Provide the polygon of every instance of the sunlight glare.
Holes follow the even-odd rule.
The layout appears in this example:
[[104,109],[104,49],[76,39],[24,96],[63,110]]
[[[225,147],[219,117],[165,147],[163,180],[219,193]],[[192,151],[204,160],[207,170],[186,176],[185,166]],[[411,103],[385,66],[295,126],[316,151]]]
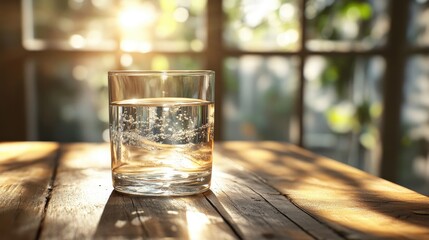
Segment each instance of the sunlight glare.
[[357,22],[356,21],[346,20],[339,23],[338,23],[342,33],[345,38],[352,39],[357,37],[359,33],[359,26]]
[[282,21],[287,22],[293,20],[293,19],[295,16],[295,7],[290,3],[286,3],[282,5],[279,10],[279,14]]
[[120,60],[121,65],[124,67],[128,67],[132,65],[133,63],[133,57],[129,54],[122,54]]
[[280,1],[278,0],[266,0],[264,1],[258,1],[250,2],[249,0],[248,4],[242,4],[246,6],[244,6],[243,10],[245,14],[243,19],[245,24],[250,27],[254,28],[261,24],[268,15],[273,12],[277,10],[280,6]]
[[244,42],[248,42],[248,41],[252,40],[253,36],[253,34],[252,30],[246,27],[242,27],[244,28],[239,29],[238,33],[240,40]]
[[136,28],[149,25],[155,22],[157,16],[155,7],[151,4],[150,3],[146,3],[146,4],[138,6],[128,6],[124,9],[120,11],[118,18],[121,27],[126,28]]
[[294,29],[290,29],[285,32],[281,33],[277,36],[277,44],[280,46],[287,46],[296,43],[299,39],[299,33]]
[[186,22],[189,16],[189,13],[187,9],[182,7],[180,7],[176,9],[173,14],[174,18],[177,22]]
[[200,212],[199,212],[192,210],[187,210],[186,213],[186,217],[188,229],[189,239],[201,239],[202,236],[204,236],[204,230],[206,230],[206,225],[210,223],[210,221],[206,215]]
[[[0,162],[12,161],[16,164],[18,162],[23,162],[46,157],[51,154],[58,149],[58,144],[50,142],[4,142],[0,144]],[[0,166],[0,170],[2,170],[2,166]]]
[[102,43],[103,41],[103,33],[100,31],[99,26],[98,26],[94,24],[92,30],[88,31],[87,38],[88,36],[87,42],[88,40],[88,45],[96,46]]
[[69,40],[69,44],[74,48],[77,49],[82,48],[84,47],[86,43],[86,39],[82,36],[78,34],[75,34],[71,36]]

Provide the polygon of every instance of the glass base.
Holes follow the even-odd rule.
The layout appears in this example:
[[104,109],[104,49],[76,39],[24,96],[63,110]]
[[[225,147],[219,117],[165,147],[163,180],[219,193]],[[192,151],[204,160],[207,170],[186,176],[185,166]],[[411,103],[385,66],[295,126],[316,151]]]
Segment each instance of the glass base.
[[177,178],[177,176],[171,179],[171,175],[159,174],[113,174],[113,186],[116,191],[132,195],[155,196],[182,196],[198,194],[209,190],[211,177],[211,173],[209,172],[186,174],[186,177]]

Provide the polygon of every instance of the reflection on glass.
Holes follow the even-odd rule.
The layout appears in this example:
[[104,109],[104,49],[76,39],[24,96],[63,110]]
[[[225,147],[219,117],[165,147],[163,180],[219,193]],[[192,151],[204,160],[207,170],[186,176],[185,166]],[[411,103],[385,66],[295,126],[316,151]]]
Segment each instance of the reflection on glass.
[[24,31],[23,38],[24,47],[29,50],[57,49],[66,50],[80,49],[85,50],[114,50],[118,48],[127,52],[149,52],[153,50],[162,51],[202,51],[205,47],[206,30],[205,19],[205,11],[206,1],[196,0],[171,1],[139,0],[70,0],[66,1],[44,0],[23,0],[23,27]]
[[401,180],[401,184],[412,188],[424,194],[429,194],[429,97],[429,56],[415,56],[409,60],[407,70],[407,76],[403,90],[404,98],[404,102],[402,106],[401,129],[402,134],[401,143],[401,170],[400,174]]
[[429,46],[429,1],[425,0],[413,0],[410,5],[411,7],[410,16],[410,20],[408,30],[408,38],[410,43],[414,45],[423,46]]
[[377,172],[377,166],[380,152],[379,139],[379,127],[382,111],[381,81],[385,66],[385,61],[380,57],[363,58],[341,57],[334,57],[328,58],[320,56],[310,56],[305,63],[305,78],[306,82],[304,122],[305,126],[304,141],[305,146],[319,153],[347,163],[373,173]]
[[223,10],[226,16],[225,21],[223,37],[226,45],[230,48],[235,49],[251,51],[291,51],[298,50],[301,36],[299,25],[299,17],[301,13],[298,7],[299,0],[268,0],[264,1],[252,0],[232,0],[223,2]]
[[386,0],[379,0],[375,1],[367,0],[353,0],[343,1],[321,0],[308,0],[306,7],[305,14],[307,21],[307,33],[308,39],[305,45],[311,50],[336,50],[340,51],[361,50],[365,50],[385,45],[390,23],[388,12],[390,2]]
[[224,63],[224,80],[223,105],[221,109],[224,115],[222,132],[225,140],[255,140],[259,139],[270,140],[279,140],[286,141],[290,139],[292,134],[291,124],[297,91],[298,79],[297,59],[293,58],[277,57],[264,57],[252,55],[246,55],[239,58],[227,58]]
[[106,100],[108,98],[107,83],[107,70],[114,68],[115,61],[113,55],[101,55],[84,58],[44,58],[32,59],[27,62],[27,74],[28,91],[34,91],[28,95],[34,98],[27,102],[29,109],[37,109],[37,113],[29,111],[28,121],[32,123],[37,123],[28,131],[33,131],[35,140],[68,142],[79,141],[103,141],[103,131],[108,128],[108,104]]

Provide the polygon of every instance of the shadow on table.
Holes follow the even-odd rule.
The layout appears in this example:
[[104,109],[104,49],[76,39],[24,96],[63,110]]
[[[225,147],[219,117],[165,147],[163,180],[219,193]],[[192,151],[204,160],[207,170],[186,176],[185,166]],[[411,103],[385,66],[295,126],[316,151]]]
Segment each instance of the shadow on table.
[[[332,223],[331,226],[346,236],[350,234],[360,236],[369,236],[360,229],[358,223],[354,227],[347,224],[343,225],[335,220],[342,219],[363,219],[358,215],[351,215],[343,214],[338,218],[332,218],[336,213],[326,214],[328,208],[337,205],[333,210],[338,211],[340,205],[349,212],[353,213],[354,207],[358,206],[365,211],[373,213],[383,222],[390,218],[392,222],[402,222],[409,227],[428,227],[429,205],[428,198],[411,191],[385,181],[340,163],[335,163],[331,160],[317,155],[292,145],[270,142],[256,146],[251,143],[234,146],[230,144],[218,145],[217,149],[223,157],[237,165],[245,166],[245,170],[265,181],[271,185],[308,213],[323,222]],[[317,194],[332,194],[340,194],[336,200],[334,196],[329,197],[336,202],[327,201],[325,196]],[[308,198],[319,199],[317,205]]]
[[183,197],[162,197],[136,196],[128,195],[112,191],[112,192],[106,204],[96,230],[94,238],[98,239],[111,238],[166,238],[187,239],[191,238],[204,239],[210,238],[214,239],[218,236],[224,236],[233,234],[229,228],[223,221],[222,217],[214,210],[203,194]]
[[104,209],[95,234],[95,238],[108,238],[123,237],[127,238],[144,237],[163,238],[168,237],[183,238],[187,238],[186,220],[183,211],[175,207],[167,207],[172,205],[172,200],[168,198],[145,197],[125,195],[113,190]]

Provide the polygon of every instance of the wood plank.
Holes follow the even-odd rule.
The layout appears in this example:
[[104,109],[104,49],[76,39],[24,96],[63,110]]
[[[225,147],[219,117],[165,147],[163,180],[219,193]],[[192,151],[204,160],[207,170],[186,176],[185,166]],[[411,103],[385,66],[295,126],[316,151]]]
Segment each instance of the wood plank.
[[282,194],[245,169],[237,167],[236,162],[231,161],[217,152],[215,156],[215,165],[212,188],[213,194],[206,194],[209,199],[215,207],[219,209],[219,212],[224,212],[223,216],[227,219],[240,235],[244,239],[344,239],[331,229],[320,223],[292,203]]
[[429,198],[405,188],[335,161],[311,153],[295,146],[274,142],[260,142],[256,143],[244,142],[229,142],[217,145],[217,150],[234,162],[242,166],[247,170],[251,171],[289,198],[300,208],[312,216],[319,222],[327,224],[339,234],[347,239],[367,239],[378,238],[401,239],[429,239],[429,215],[417,213],[429,213]]
[[230,228],[202,194],[189,197],[141,197],[121,194],[114,191],[111,186],[110,161],[110,155],[108,145],[104,144],[97,145],[93,144],[75,144],[64,147],[51,199],[47,209],[44,227],[41,235],[42,239],[62,238],[67,239],[77,239],[134,238],[138,239],[147,238],[164,238],[168,237],[190,239],[233,239],[237,237]]
[[90,239],[94,234],[106,203],[112,190],[111,184],[110,165],[110,158],[108,146],[104,144],[69,144],[64,146],[63,144],[56,177],[50,201],[46,211],[46,215],[41,234],[41,239]]
[[234,233],[210,204],[202,194],[184,197],[146,197],[125,195],[116,192],[112,192],[99,223],[95,237],[100,239],[111,238],[165,239],[237,239]]
[[44,215],[44,210],[46,202],[49,197],[50,185],[53,174],[54,174],[55,160],[59,146],[55,143],[41,142],[11,142],[7,143],[0,143],[0,231],[2,239],[35,239],[38,235],[40,225]]

